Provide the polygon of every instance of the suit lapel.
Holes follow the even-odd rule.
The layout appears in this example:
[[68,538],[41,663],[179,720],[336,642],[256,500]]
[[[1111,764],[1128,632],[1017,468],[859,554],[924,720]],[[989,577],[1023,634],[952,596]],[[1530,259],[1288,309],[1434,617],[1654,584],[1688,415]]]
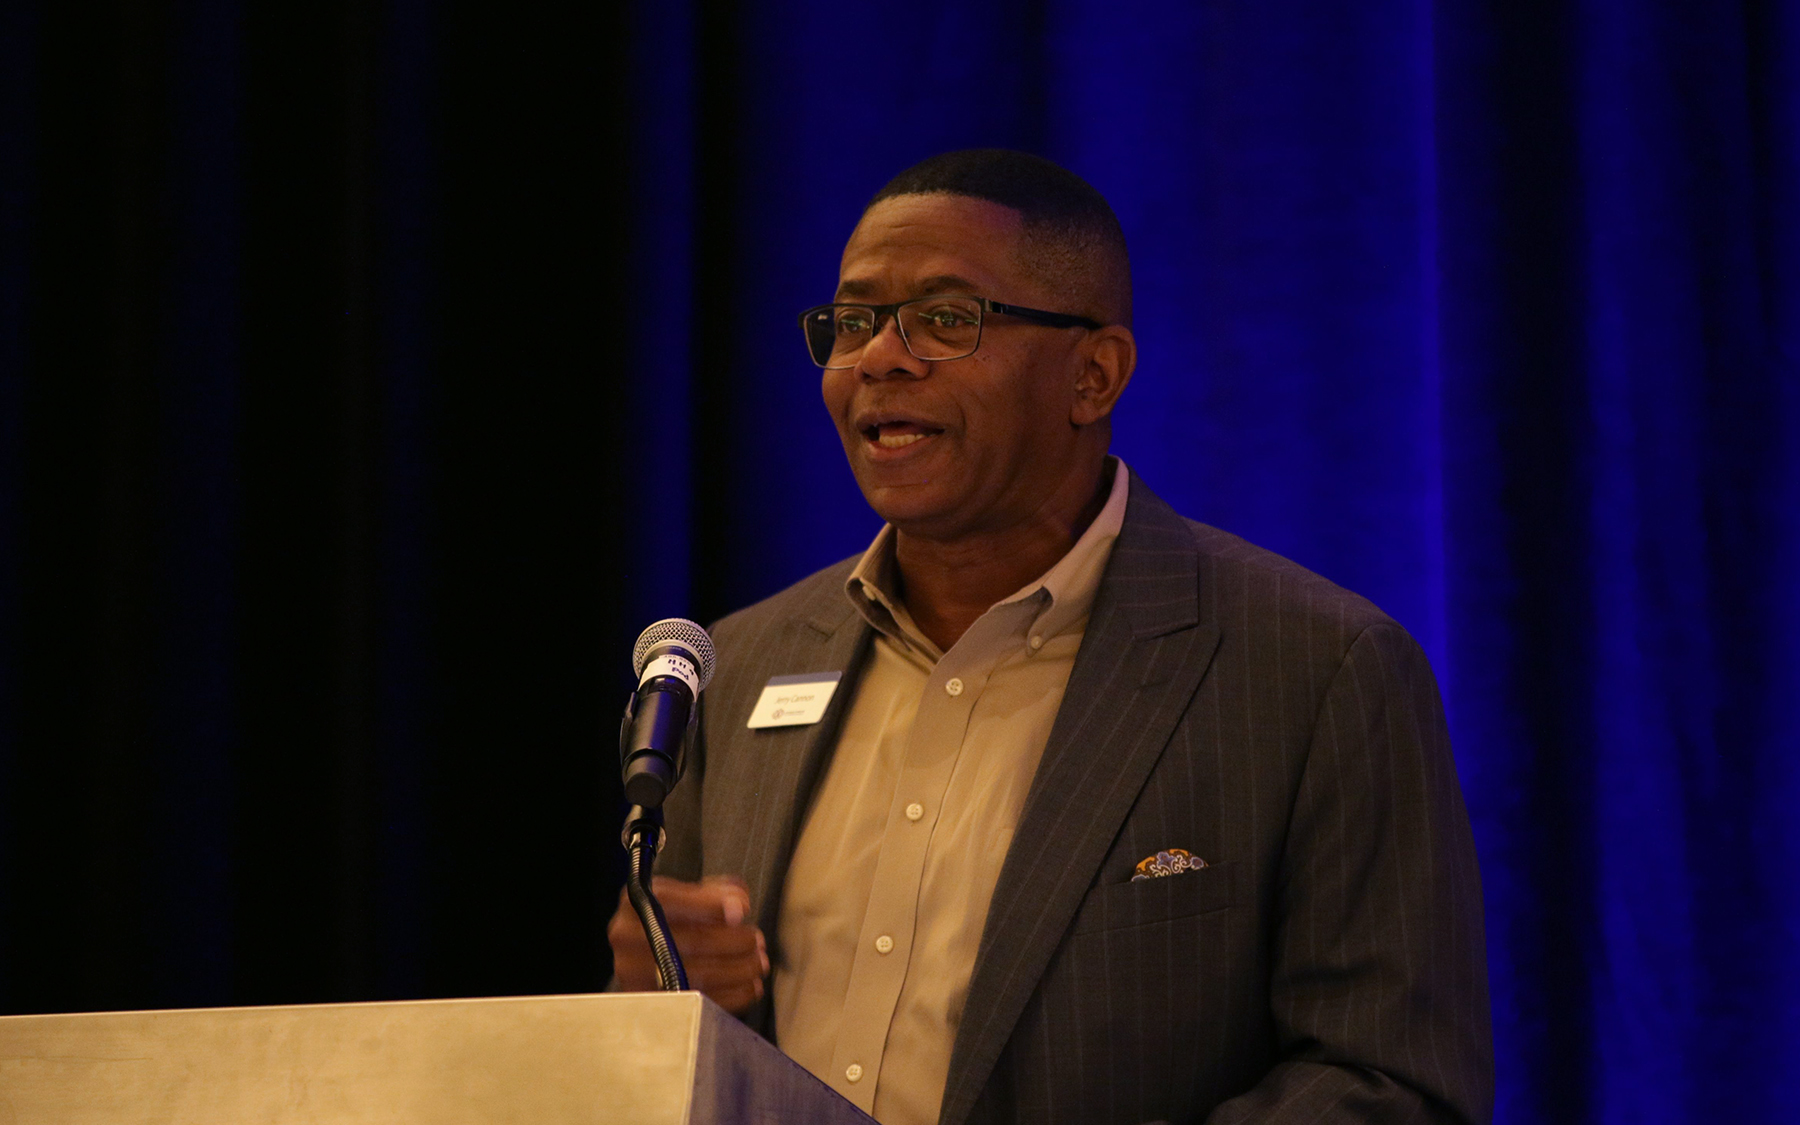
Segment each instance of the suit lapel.
[[1133,803],[1203,676],[1220,638],[1216,625],[1200,620],[1196,552],[1192,533],[1178,515],[1134,477],[1127,514],[1091,614],[1087,631],[995,889],[952,1058],[940,1123],[962,1125],[987,1081],[1021,1013],[1069,926]]
[[[741,697],[730,706],[732,729],[708,737],[727,738],[738,745],[729,758],[733,779],[719,786],[719,792],[755,795],[753,799],[706,810],[706,822],[719,828],[706,842],[707,870],[737,873],[745,879],[762,931],[775,942],[780,897],[806,807],[836,740],[874,633],[843,595],[843,574],[835,574],[814,588],[808,601],[770,637],[758,638],[752,673],[741,682]],[[810,725],[750,732],[741,725],[769,675],[842,669],[844,675],[820,722]],[[766,1000],[744,1018],[772,1037],[772,1015]]]

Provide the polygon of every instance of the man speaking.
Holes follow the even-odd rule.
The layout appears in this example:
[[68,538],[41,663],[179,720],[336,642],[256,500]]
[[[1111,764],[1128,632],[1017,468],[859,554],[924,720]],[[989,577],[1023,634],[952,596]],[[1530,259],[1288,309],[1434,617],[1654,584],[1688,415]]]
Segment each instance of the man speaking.
[[[1373,605],[1284,559],[1175,513],[1108,451],[1111,415],[1135,366],[1128,257],[1117,218],[1093,187],[1052,163],[1013,151],[977,150],[936,156],[900,174],[875,197],[845,246],[835,300],[801,314],[802,329],[855,477],[885,526],[867,551],[717,623],[718,674],[705,698],[686,779],[669,800],[670,837],[656,884],[693,982],[885,1125],[981,1122],[1475,1122],[1491,1116],[1492,1068],[1478,876],[1435,683],[1417,643]],[[620,988],[656,988],[656,970],[634,915],[623,905],[610,930]]]

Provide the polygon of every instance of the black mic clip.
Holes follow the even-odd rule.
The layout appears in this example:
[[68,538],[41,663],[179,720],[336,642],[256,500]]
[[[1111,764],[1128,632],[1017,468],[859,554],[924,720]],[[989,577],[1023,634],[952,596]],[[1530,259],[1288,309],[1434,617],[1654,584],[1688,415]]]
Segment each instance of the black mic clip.
[[626,795],[632,803],[649,808],[657,808],[684,774],[687,738],[697,719],[697,711],[673,692],[640,688],[628,695],[620,729],[620,761]]
[[660,850],[664,833],[664,816],[661,807],[647,808],[640,805],[632,805],[628,811],[621,834],[621,845],[628,850],[641,846],[647,846],[653,854]]

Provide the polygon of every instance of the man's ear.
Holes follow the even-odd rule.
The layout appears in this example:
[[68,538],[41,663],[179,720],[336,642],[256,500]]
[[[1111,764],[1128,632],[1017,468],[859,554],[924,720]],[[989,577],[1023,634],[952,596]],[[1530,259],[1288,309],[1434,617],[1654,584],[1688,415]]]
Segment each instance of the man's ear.
[[1136,356],[1135,339],[1129,329],[1121,325],[1109,325],[1090,333],[1082,348],[1086,363],[1076,379],[1071,407],[1071,421],[1077,426],[1090,425],[1108,416],[1127,385],[1135,368]]

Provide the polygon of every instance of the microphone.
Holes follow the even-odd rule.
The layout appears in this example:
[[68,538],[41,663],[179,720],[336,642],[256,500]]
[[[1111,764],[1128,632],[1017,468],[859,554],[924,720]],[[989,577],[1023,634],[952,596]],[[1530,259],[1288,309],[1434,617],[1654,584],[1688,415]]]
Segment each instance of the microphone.
[[642,632],[633,650],[633,667],[640,681],[627,711],[621,758],[626,798],[643,809],[658,809],[681,776],[685,765],[685,733],[693,715],[695,702],[714,674],[715,656],[711,639],[702,627],[687,619],[671,618],[654,622]]

